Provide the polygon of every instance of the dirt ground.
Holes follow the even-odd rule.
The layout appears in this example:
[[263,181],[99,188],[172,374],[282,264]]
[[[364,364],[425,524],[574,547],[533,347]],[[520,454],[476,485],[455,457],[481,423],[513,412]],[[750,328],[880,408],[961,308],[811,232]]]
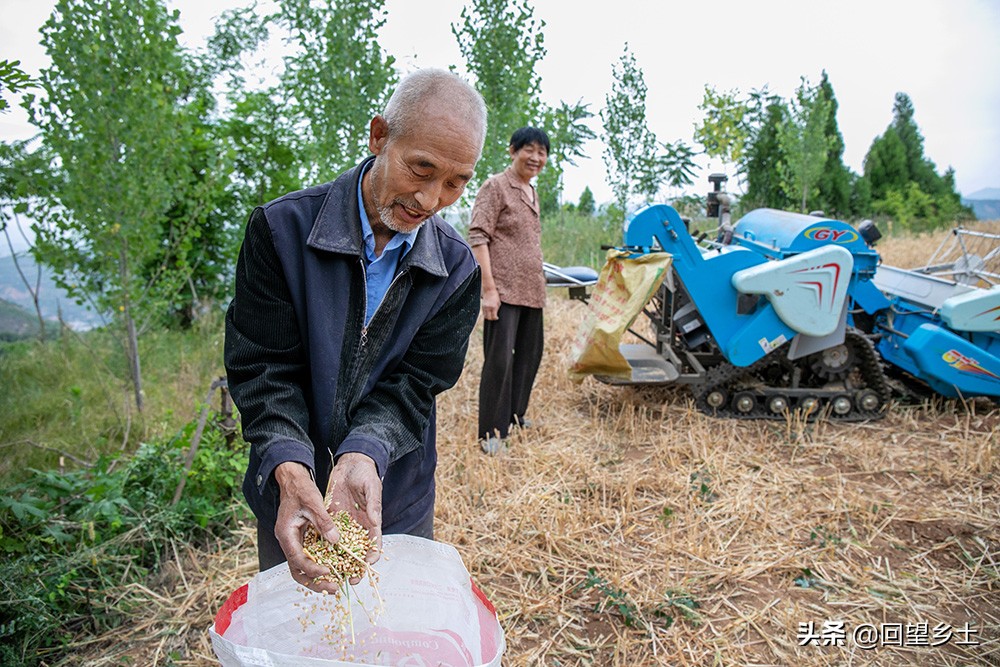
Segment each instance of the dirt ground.
[[[475,436],[481,333],[476,329],[461,382],[439,400],[439,460],[436,538],[456,546],[476,582],[496,606],[508,642],[504,665],[1000,665],[1000,408],[986,400],[895,405],[882,420],[853,424],[800,421],[731,421],[700,414],[683,388],[637,390],[569,380],[570,346],[587,307],[553,295],[546,311],[546,352],[528,416],[536,423],[513,434],[507,454],[491,458],[480,453]],[[149,592],[149,614],[136,620],[137,636],[81,648],[79,665],[216,665],[206,630],[223,599],[256,571],[252,529],[237,533],[238,544],[207,553],[181,550],[174,573]]]

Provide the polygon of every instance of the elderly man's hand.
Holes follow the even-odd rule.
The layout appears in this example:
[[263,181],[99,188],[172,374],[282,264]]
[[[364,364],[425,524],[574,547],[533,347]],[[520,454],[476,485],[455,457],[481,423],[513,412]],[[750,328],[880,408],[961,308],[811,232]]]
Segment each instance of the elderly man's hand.
[[[365,556],[368,563],[373,564],[380,558],[382,543],[382,484],[373,460],[364,454],[356,453],[345,453],[339,457],[332,471],[326,496],[331,500],[330,512],[334,514],[342,510],[347,511],[360,525],[368,530],[376,546]],[[351,583],[357,583],[357,579],[352,579]]]
[[322,496],[306,467],[296,462],[284,462],[275,468],[274,475],[280,489],[280,500],[275,528],[275,535],[287,559],[290,572],[295,581],[318,592],[324,591],[333,593],[340,588],[334,583],[314,581],[319,577],[330,574],[329,568],[318,564],[306,556],[303,550],[303,541],[306,529],[312,523],[318,533],[330,542],[338,542],[340,535],[324,505]]

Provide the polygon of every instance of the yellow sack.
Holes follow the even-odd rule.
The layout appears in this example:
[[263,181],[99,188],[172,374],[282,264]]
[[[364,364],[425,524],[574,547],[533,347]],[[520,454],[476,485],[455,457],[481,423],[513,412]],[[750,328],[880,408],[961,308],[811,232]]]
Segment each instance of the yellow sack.
[[660,252],[630,257],[630,253],[612,249],[607,252],[606,261],[589,301],[590,309],[578,332],[571,351],[574,361],[569,371],[571,378],[579,383],[586,375],[595,374],[627,379],[631,377],[631,367],[619,350],[619,344],[622,336],[658,289],[666,276],[672,261],[671,254]]

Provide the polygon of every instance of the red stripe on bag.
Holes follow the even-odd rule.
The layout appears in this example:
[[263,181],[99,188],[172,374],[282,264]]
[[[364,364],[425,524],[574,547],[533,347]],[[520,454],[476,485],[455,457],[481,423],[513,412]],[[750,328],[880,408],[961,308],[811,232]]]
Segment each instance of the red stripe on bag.
[[234,591],[225,602],[215,617],[215,629],[216,633],[222,636],[231,624],[232,615],[235,610],[247,602],[248,596],[248,584],[245,584]]
[[483,592],[479,589],[470,577],[470,582],[471,588],[474,594],[493,615],[496,616],[496,608],[487,598]]
[[493,661],[499,649],[497,637],[499,629],[496,609],[470,577],[470,584],[472,592],[482,605],[477,610],[479,624],[482,658],[481,662],[486,663]]

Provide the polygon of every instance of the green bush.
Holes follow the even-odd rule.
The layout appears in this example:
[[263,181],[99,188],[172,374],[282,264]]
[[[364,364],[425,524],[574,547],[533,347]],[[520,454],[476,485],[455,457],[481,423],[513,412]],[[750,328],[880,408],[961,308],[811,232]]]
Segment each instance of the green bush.
[[969,212],[962,204],[949,194],[932,195],[922,191],[916,183],[911,182],[902,188],[892,188],[887,191],[884,198],[873,202],[872,207],[876,215],[893,221],[899,229],[915,233],[931,231],[954,225],[956,221],[969,219]]
[[91,468],[67,472],[33,471],[28,479],[6,490],[0,499],[0,589],[0,663],[7,665],[33,665],[59,657],[69,642],[86,634],[104,632],[125,622],[134,603],[126,594],[130,583],[143,583],[164,564],[172,542],[197,543],[229,532],[237,520],[249,516],[238,494],[246,459],[246,445],[240,440],[228,445],[220,429],[210,426],[205,429],[180,502],[172,504],[195,428],[193,421],[172,438],[142,445],[134,455],[102,458]]
[[605,217],[591,216],[574,211],[562,210],[542,220],[542,243],[543,257],[546,262],[562,266],[587,266],[598,269],[604,264],[605,251],[601,249],[601,244],[621,244],[621,232],[620,225],[608,225]]

